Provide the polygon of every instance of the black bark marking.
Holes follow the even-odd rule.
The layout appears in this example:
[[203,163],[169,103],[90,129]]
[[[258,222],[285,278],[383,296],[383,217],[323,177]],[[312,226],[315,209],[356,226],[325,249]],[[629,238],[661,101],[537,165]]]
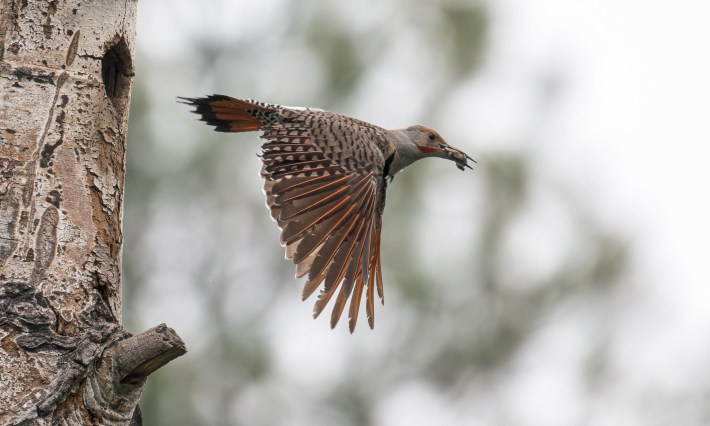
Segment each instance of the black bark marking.
[[53,206],[49,206],[44,212],[40,221],[40,224],[35,243],[35,267],[34,272],[35,276],[41,276],[46,270],[54,258],[57,244],[57,227],[59,220],[58,210]]
[[[61,111],[57,116],[55,119],[55,122],[62,124],[64,123],[64,119],[66,115],[67,114],[63,111]],[[63,107],[63,105],[60,105],[60,107]]]
[[114,322],[118,322],[118,319],[112,307],[113,293],[111,285],[108,281],[101,277],[101,275],[96,271],[93,272],[94,282],[94,286],[106,309],[110,314],[114,321]]
[[45,38],[50,39],[51,39],[52,35],[52,31],[54,27],[50,24],[51,20],[48,16],[46,23],[42,25],[43,31]]
[[3,265],[16,249],[18,242],[14,235],[17,228],[20,209],[20,201],[18,196],[12,192],[12,189],[8,189],[6,194],[0,194],[0,223],[0,265]]
[[50,161],[55,149],[63,143],[63,138],[60,138],[55,145],[49,144],[45,144],[42,150],[41,154],[40,163],[40,167],[45,168],[51,164]]
[[55,102],[56,104],[57,95],[58,97],[58,92],[59,90],[66,81],[68,77],[68,75],[66,73],[62,72],[59,76],[57,80],[57,92],[55,95],[54,103]]
[[60,207],[60,203],[62,199],[61,193],[57,190],[51,190],[45,200],[51,204],[58,209]]
[[[20,33],[20,26],[17,19],[20,12],[19,3],[16,1],[4,1],[0,6],[0,63],[3,60],[5,51],[5,41],[11,33]],[[10,44],[7,50],[16,55],[18,53],[21,46],[18,42]],[[26,4],[27,0],[23,0],[23,4]]]
[[[0,6],[0,61],[1,63],[4,57],[5,45],[5,41],[6,35],[9,31],[10,24],[10,20],[15,18],[14,17],[11,12],[3,10],[3,7]],[[3,2],[3,6],[9,8],[9,2]]]
[[[40,140],[40,144],[43,144],[51,124],[51,120],[54,114],[54,109],[57,103],[60,91],[68,76],[65,72],[62,72],[57,79],[55,94],[48,114],[48,118],[42,136]],[[55,149],[63,143],[63,126],[60,132],[60,136],[58,140],[55,144],[45,144],[41,150],[40,167],[45,168],[50,165],[50,161]],[[64,114],[62,111],[60,123],[63,125],[63,120]]]
[[56,74],[53,72],[47,72],[42,69],[33,68],[25,66],[18,66],[12,71],[18,78],[18,80],[24,79],[32,81],[41,84],[48,84],[55,85],[54,78]]
[[[66,56],[65,63],[68,66],[72,64],[76,56],[78,50],[80,31],[81,30],[77,30],[73,35],[72,39],[69,45]],[[71,36],[71,29],[67,33]]]
[[58,0],[53,0],[48,2],[48,8],[46,13],[42,14],[46,16],[46,21],[42,25],[45,38],[50,39],[52,36],[54,26],[51,23],[51,18],[57,11],[57,6]]

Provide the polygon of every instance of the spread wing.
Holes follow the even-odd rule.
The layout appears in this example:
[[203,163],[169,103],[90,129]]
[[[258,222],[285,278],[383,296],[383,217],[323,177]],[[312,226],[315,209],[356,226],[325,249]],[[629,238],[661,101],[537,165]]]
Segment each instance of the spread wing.
[[196,113],[217,131],[236,132],[264,130],[262,148],[264,188],[270,212],[282,230],[281,242],[286,248],[286,257],[296,263],[296,277],[308,276],[303,291],[303,299],[308,298],[318,287],[323,286],[314,307],[314,317],[318,316],[337,291],[331,318],[331,327],[335,327],[349,299],[349,328],[352,333],[356,324],[363,293],[366,301],[366,311],[370,327],[374,327],[374,290],[383,302],[380,257],[381,216],[384,208],[386,184],[383,174],[385,162],[382,152],[387,143],[383,130],[368,123],[320,110],[285,107],[220,95],[213,95],[203,98],[180,98],[183,102],[196,107]]
[[357,122],[335,123],[345,127],[344,132],[350,132],[349,137],[339,140],[338,133],[331,131],[335,122],[349,119],[334,114],[321,112],[304,112],[284,110],[285,120],[266,130],[264,134],[262,175],[264,179],[268,206],[282,231],[281,242],[286,248],[286,257],[296,263],[296,277],[308,276],[303,291],[304,301],[322,284],[322,289],[315,304],[314,317],[318,316],[337,291],[331,317],[331,328],[336,325],[350,297],[349,326],[351,333],[355,328],[362,296],[365,291],[366,311],[370,327],[374,327],[374,288],[382,300],[382,276],[380,262],[381,215],[384,204],[385,181],[382,173],[384,162],[381,155],[374,155],[371,161],[357,161],[355,152],[361,149],[357,144],[374,144],[369,128],[360,129]]

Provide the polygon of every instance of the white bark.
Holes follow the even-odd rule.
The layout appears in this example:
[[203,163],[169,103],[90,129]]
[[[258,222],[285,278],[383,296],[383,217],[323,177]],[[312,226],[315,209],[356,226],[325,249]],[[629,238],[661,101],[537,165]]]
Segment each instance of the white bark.
[[126,424],[140,421],[135,409],[147,375],[184,351],[184,345],[171,329],[161,326],[133,339],[121,326],[121,226],[128,110],[134,63],[136,1],[132,0],[0,0],[0,424]]

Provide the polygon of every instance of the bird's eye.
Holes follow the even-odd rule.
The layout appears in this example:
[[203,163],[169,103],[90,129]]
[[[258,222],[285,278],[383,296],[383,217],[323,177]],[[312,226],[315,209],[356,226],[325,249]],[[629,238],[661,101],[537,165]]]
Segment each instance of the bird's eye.
[[433,133],[429,133],[430,134],[428,136],[429,140],[433,141],[437,138],[436,137]]

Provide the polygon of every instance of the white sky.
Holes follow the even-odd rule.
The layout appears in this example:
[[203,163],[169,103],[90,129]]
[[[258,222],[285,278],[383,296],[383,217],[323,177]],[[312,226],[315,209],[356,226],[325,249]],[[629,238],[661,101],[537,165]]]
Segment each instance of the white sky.
[[702,1],[651,1],[617,0],[611,1],[510,0],[494,3],[494,9],[499,11],[496,32],[500,37],[492,68],[516,68],[535,72],[561,58],[573,70],[569,90],[559,106],[551,126],[543,131],[544,159],[551,167],[550,173],[564,177],[598,204],[597,212],[612,225],[627,229],[638,241],[640,269],[652,275],[647,277],[656,287],[658,297],[685,315],[695,315],[707,326],[710,321],[710,265],[706,243],[710,233],[710,203],[707,186],[710,181],[710,169],[706,164],[710,148],[710,3]]
[[[477,99],[473,109],[481,114],[478,141],[489,141],[491,150],[528,149],[548,175],[559,178],[608,225],[633,239],[634,299],[622,301],[626,306],[613,335],[618,382],[613,392],[598,403],[604,405],[593,418],[584,419],[591,424],[649,424],[637,415],[647,409],[649,393],[687,396],[695,391],[687,387],[698,377],[707,380],[708,340],[710,325],[710,265],[707,241],[710,235],[710,200],[708,196],[710,135],[710,2],[618,0],[588,1],[542,0],[508,0],[489,2],[493,10],[493,33],[490,59],[473,94],[462,99]],[[508,387],[521,412],[515,424],[563,425],[580,423],[580,399],[563,374],[574,354],[562,359],[555,350],[569,347],[578,336],[561,323],[544,333],[537,351],[530,348],[519,362],[529,367]],[[530,99],[525,82],[562,69],[567,89],[540,131],[540,142],[536,147],[505,146],[505,141],[526,140],[508,133],[523,130],[529,117]],[[695,418],[669,424],[694,424]]]

